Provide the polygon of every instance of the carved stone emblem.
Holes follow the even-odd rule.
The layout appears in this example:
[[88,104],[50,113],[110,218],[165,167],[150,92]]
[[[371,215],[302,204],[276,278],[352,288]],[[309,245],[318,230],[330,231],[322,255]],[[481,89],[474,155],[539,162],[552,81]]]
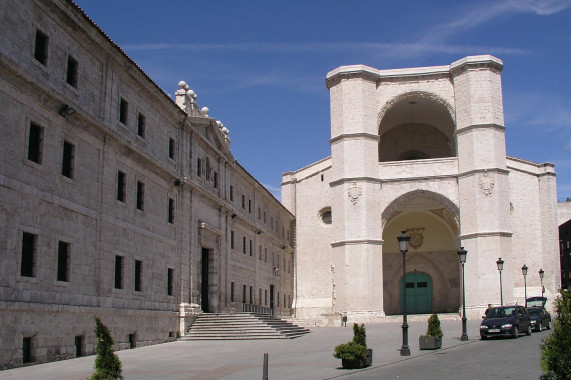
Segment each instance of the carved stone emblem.
[[348,189],[348,196],[351,202],[355,205],[357,201],[361,194],[361,188],[357,185],[356,181],[353,181],[351,186]]
[[423,243],[423,232],[425,228],[409,228],[411,229],[407,229],[407,233],[409,234],[410,238],[409,244],[412,248],[417,249],[421,247]]
[[487,195],[491,195],[494,186],[494,182],[487,172],[480,176],[480,178],[479,185],[484,195],[489,196]]

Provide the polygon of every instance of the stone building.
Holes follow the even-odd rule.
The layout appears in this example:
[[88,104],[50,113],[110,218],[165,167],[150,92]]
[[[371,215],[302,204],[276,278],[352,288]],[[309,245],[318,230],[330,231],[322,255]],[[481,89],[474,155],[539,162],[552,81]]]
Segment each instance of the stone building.
[[[339,313],[346,313],[350,321],[382,321],[386,316],[402,313],[403,261],[396,238],[405,229],[411,237],[406,264],[407,311],[411,313],[457,313],[461,305],[461,275],[457,251],[462,245],[468,252],[465,268],[466,306],[469,317],[479,318],[486,305],[516,302],[523,304],[525,288],[521,268],[525,263],[532,274],[544,269],[546,294],[552,300],[560,285],[557,228],[556,178],[553,164],[541,164],[506,156],[501,80],[502,60],[486,55],[467,57],[446,66],[383,70],[360,65],[339,67],[327,75],[326,83],[330,93],[331,121],[331,156],[298,170],[283,174],[282,202],[296,217],[296,297],[294,303],[297,318],[337,323]],[[542,294],[539,276],[527,275],[527,296]],[[500,277],[496,263],[499,257],[505,262],[502,273],[503,287],[500,291]]]
[[99,316],[110,329],[119,349],[168,341],[185,332],[191,319],[199,313],[255,310],[290,316],[293,297],[293,215],[235,160],[231,152],[228,129],[198,106],[196,94],[182,81],[173,99],[162,91],[72,0],[8,0],[0,2],[0,145],[0,369],[84,355],[94,352],[94,316]]

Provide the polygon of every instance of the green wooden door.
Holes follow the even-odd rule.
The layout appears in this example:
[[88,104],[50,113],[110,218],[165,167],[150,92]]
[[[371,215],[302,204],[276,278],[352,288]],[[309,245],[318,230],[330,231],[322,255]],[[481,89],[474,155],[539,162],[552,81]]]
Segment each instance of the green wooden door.
[[[406,275],[407,310],[407,314],[428,314],[432,313],[432,283],[431,279],[427,274],[421,273],[410,273]],[[403,299],[402,284],[402,279],[401,281],[401,314],[402,312]]]

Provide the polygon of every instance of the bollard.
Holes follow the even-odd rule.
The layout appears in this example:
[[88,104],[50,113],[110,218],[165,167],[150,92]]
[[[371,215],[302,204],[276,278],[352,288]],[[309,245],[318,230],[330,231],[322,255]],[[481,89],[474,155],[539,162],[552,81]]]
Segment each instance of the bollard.
[[264,357],[263,372],[263,380],[268,380],[268,353],[264,353]]

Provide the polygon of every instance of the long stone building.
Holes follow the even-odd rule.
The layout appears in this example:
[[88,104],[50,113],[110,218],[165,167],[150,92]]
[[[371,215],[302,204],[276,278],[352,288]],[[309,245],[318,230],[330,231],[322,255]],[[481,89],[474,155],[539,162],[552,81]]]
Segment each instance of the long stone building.
[[[331,123],[331,156],[298,170],[283,174],[282,202],[296,216],[296,317],[323,323],[338,323],[339,314],[347,314],[349,321],[383,321],[386,316],[403,313],[403,260],[396,237],[406,230],[411,238],[406,264],[407,310],[411,313],[457,313],[461,305],[461,273],[457,251],[463,246],[468,252],[465,273],[466,306],[469,317],[479,318],[487,304],[524,303],[525,285],[521,269],[524,264],[528,267],[527,295],[541,295],[540,268],[546,273],[543,282],[548,299],[552,300],[560,286],[555,166],[506,156],[505,131],[501,83],[502,60],[486,55],[466,57],[446,66],[383,70],[360,65],[340,67],[327,74],[326,83],[330,93]],[[504,262],[501,275],[496,263],[500,257]]]
[[198,106],[196,94],[183,82],[173,84],[174,98],[166,94],[71,0],[7,0],[0,3],[0,244],[0,369],[84,355],[95,351],[94,316],[99,316],[110,329],[119,349],[164,342],[184,333],[195,315],[205,312],[263,311],[285,316],[290,315],[293,296],[293,215],[236,161],[230,150],[229,130]]

